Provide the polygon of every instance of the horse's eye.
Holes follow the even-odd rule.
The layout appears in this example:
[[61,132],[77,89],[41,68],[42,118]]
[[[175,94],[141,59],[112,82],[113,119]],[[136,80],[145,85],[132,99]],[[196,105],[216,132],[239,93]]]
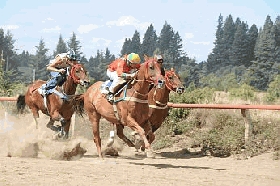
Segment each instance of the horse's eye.
[[173,76],[170,76],[168,77],[170,81],[171,80],[173,79]]

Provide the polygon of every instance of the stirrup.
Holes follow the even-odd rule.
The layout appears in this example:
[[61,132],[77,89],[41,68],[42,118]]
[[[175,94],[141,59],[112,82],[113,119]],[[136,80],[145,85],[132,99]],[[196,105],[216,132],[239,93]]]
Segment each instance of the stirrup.
[[43,96],[47,95],[46,94],[46,91],[40,87],[40,88],[37,89],[38,93],[42,95]]

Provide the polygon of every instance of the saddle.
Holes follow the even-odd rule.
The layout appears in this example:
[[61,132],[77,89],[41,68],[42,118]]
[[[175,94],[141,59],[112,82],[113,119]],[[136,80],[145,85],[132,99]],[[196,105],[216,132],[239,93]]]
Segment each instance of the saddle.
[[108,80],[106,81],[101,84],[100,91],[101,93],[106,95],[107,100],[111,103],[116,102],[120,101],[119,100],[115,100],[115,95],[118,95],[124,88],[126,91],[127,87],[126,85],[130,83],[128,82],[132,82],[130,81],[124,81],[120,84],[118,84],[115,88],[115,93],[113,94],[108,94],[110,93],[109,90],[110,85],[111,87],[112,81],[113,80]]

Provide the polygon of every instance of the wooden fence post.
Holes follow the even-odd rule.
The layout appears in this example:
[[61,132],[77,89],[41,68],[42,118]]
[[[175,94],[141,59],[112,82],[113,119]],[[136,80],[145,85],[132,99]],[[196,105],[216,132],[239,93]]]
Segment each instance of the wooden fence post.
[[250,142],[252,138],[253,132],[252,134],[253,130],[253,127],[250,116],[249,111],[246,109],[241,109],[241,113],[243,117],[245,126],[245,145],[249,145]]

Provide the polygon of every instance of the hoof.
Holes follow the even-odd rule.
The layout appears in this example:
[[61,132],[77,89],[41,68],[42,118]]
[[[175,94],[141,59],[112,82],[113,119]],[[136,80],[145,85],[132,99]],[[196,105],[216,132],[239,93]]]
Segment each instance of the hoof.
[[114,139],[113,138],[109,138],[109,139],[106,144],[107,147],[111,147],[113,145],[114,141]]
[[146,153],[147,158],[155,158],[155,153],[150,149],[148,150],[147,148]]

